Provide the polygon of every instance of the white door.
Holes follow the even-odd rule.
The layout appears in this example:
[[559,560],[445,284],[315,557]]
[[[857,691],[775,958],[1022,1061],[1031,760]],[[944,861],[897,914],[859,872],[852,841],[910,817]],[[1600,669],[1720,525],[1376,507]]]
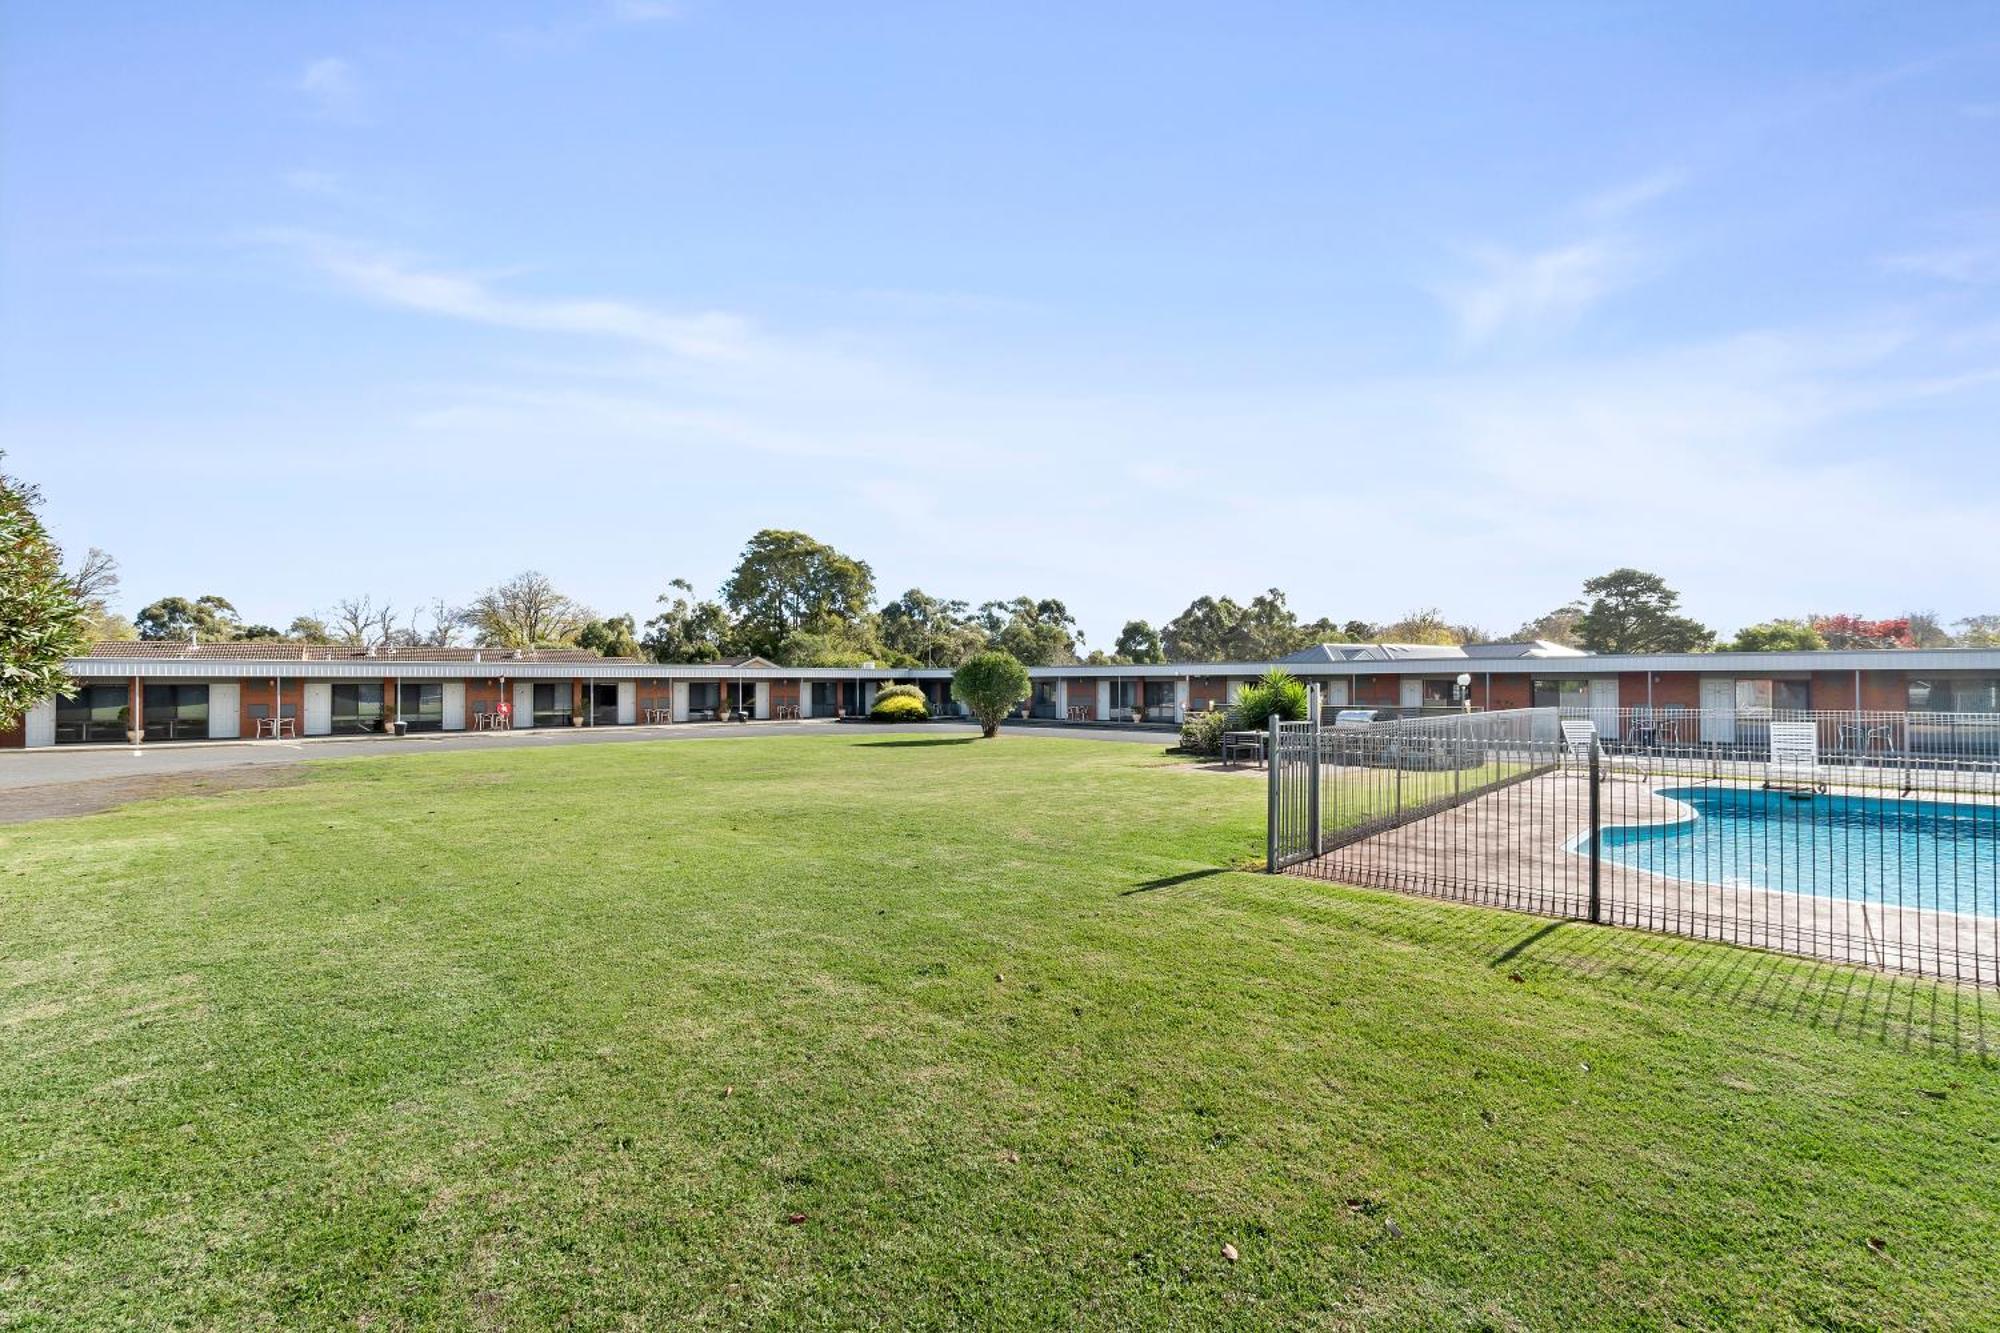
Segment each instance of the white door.
[[626,680],[617,682],[617,722],[622,725],[634,725],[637,720],[636,693],[636,682]]
[[1704,677],[1701,681],[1701,709],[1700,738],[1703,742],[1720,743],[1733,743],[1735,736],[1735,683],[1733,678]]
[[1403,677],[1400,682],[1400,703],[1405,708],[1420,708],[1423,701],[1423,682],[1421,678],[1413,677]]
[[1097,690],[1097,700],[1093,718],[1098,721],[1106,721],[1110,720],[1111,704],[1111,682],[1107,679],[1098,681]]
[[304,684],[304,735],[326,735],[331,733],[331,683],[323,681],[309,681]]
[[1349,702],[1349,684],[1344,678],[1323,682],[1323,705],[1335,707],[1346,707]]
[[26,713],[24,744],[29,747],[53,746],[55,737],[56,705],[54,699],[46,699],[31,706]]
[[516,681],[513,687],[513,700],[511,724],[512,728],[530,728],[534,726],[534,683],[530,681]]
[[1619,725],[1619,681],[1617,677],[1605,678],[1591,678],[1588,683],[1588,700],[1591,720],[1595,723],[1598,736],[1615,740],[1622,735]]
[[239,682],[211,683],[208,690],[208,736],[212,739],[231,739],[240,737],[241,702]]
[[463,731],[466,725],[465,707],[466,689],[463,681],[446,681],[442,688],[442,729],[448,731]]
[[768,681],[757,681],[754,687],[754,704],[753,715],[756,719],[768,720],[770,716],[770,685]]
[[813,684],[811,680],[802,679],[797,682],[798,690],[798,716],[802,719],[810,718],[812,714],[812,702]]
[[688,722],[690,713],[689,686],[688,681],[675,681],[672,685],[672,717],[675,722]]

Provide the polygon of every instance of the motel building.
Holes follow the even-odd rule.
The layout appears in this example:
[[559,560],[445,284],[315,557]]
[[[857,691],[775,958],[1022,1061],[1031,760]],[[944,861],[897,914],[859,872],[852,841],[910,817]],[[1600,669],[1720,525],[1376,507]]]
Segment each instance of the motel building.
[[[40,702],[0,737],[0,748],[262,740],[365,735],[865,717],[881,686],[904,681],[922,688],[935,716],[958,715],[948,669],[788,668],[755,658],[683,666],[601,656],[584,650],[426,649],[377,650],[268,643],[105,642],[68,664],[74,692]],[[1031,668],[1032,692],[1018,716],[1053,724],[1172,725],[1192,712],[1223,707],[1236,691],[1275,666],[1319,687],[1327,709],[1480,710],[1551,706],[1594,719],[1608,738],[1635,726],[1685,726],[1687,743],[1730,741],[1737,720],[1810,713],[1829,719],[1851,716],[1873,744],[1915,749],[1939,726],[2000,732],[2000,649],[1964,649],[1626,655],[1593,655],[1543,642],[1449,646],[1328,644],[1273,662]]]

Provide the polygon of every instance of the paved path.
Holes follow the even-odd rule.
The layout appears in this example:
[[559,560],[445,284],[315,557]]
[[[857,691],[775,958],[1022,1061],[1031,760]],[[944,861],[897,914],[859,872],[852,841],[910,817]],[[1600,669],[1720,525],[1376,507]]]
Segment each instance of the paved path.
[[[958,723],[882,725],[810,720],[797,722],[713,723],[411,735],[404,737],[315,738],[290,741],[228,742],[105,747],[52,747],[29,750],[0,750],[0,801],[6,791],[97,780],[218,771],[267,764],[296,764],[302,761],[478,749],[779,736],[853,734],[975,735],[976,726]],[[1178,740],[1172,731],[1055,725],[1009,725],[1002,734],[1141,743],[1166,748]]]

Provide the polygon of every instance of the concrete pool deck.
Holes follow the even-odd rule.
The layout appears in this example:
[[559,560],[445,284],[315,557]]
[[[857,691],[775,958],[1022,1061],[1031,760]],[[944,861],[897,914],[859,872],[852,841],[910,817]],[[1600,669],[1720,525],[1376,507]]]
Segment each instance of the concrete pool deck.
[[[1434,815],[1359,840],[1289,868],[1289,873],[1564,918],[1589,919],[1590,871],[1587,853],[1589,822],[1587,775],[1573,769],[1532,777]],[[1600,922],[1985,985],[2000,985],[2000,920],[1827,896],[1687,882],[1628,867],[1607,856],[1600,865]],[[1648,777],[1614,771],[1599,791],[1603,826],[1641,826],[1684,821],[1695,812],[1659,792],[1703,783],[1686,774]],[[1879,786],[1829,785],[1828,795],[1896,798]],[[1955,803],[1993,804],[1993,797],[1953,791],[1935,793]]]

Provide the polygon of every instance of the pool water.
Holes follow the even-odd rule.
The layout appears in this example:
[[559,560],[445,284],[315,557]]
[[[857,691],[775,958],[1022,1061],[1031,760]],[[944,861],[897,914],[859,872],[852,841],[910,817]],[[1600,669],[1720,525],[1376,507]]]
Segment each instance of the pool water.
[[1602,832],[1604,858],[1646,872],[1698,884],[1754,888],[1993,917],[2000,916],[2000,806],[1853,796],[1816,796],[1802,800],[1786,792],[1724,787],[1666,789],[1659,794],[1693,808],[1692,819],[1667,825],[1608,827]]

